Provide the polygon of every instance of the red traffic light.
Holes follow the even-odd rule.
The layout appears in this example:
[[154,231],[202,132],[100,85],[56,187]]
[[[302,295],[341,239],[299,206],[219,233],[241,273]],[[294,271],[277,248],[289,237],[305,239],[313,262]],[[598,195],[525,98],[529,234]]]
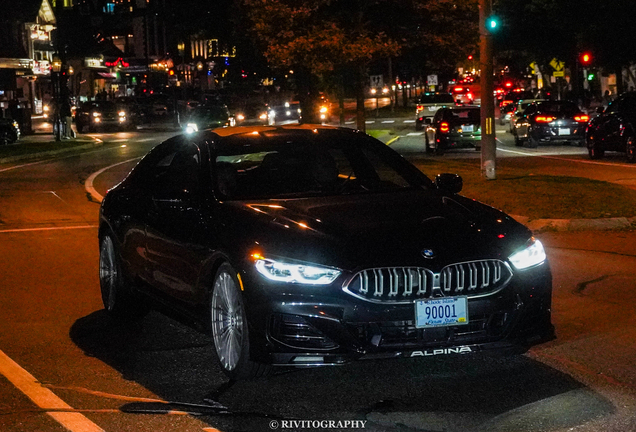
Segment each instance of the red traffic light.
[[587,53],[582,53],[580,56],[580,60],[581,64],[586,65],[590,64],[592,60],[592,56],[591,54],[586,52]]

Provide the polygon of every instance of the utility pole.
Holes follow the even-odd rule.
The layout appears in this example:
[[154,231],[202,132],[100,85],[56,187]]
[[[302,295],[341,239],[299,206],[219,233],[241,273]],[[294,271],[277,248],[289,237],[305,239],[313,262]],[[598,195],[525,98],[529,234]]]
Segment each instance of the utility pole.
[[492,26],[486,21],[491,19],[492,9],[492,0],[479,0],[479,28],[480,36],[481,102],[481,175],[487,179],[496,179],[496,141],[494,124],[493,69],[493,57]]

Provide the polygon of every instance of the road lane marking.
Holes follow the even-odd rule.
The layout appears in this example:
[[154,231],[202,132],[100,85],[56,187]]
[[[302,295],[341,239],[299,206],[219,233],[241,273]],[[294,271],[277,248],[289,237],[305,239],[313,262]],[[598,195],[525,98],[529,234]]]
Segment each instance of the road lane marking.
[[410,132],[412,133],[408,133],[407,136],[421,136],[425,133],[423,132]]
[[395,120],[386,120],[381,122],[384,124],[390,124],[395,123]]
[[116,166],[134,161],[135,160],[140,159],[140,157],[130,159],[108,166],[97,171],[92,174],[86,179],[85,184],[85,189],[89,195],[99,203],[103,200],[103,196],[97,192],[95,188],[93,187],[93,183],[96,177],[107,170]]
[[82,225],[80,226],[66,226],[48,227],[28,228],[14,229],[10,229],[0,230],[0,233],[12,233],[19,232],[42,231],[63,230],[80,229],[97,228],[99,225]]
[[[36,378],[24,369],[0,350],[0,373],[12,383],[17,388],[28,397],[40,408],[46,411],[47,416],[48,415],[71,432],[104,432],[104,430],[79,412],[73,412],[74,408],[67,404],[50,390],[44,387],[38,382]],[[48,411],[49,409],[57,411]]]
[[404,120],[403,123],[415,123],[415,120]]

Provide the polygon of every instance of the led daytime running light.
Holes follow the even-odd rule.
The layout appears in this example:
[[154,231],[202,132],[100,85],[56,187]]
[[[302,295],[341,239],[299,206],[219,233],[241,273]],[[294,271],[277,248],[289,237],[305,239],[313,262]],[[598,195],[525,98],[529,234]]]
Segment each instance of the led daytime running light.
[[516,269],[521,270],[538,265],[544,262],[547,258],[544,248],[541,242],[533,237],[528,242],[528,246],[524,249],[515,253],[509,257],[509,260]]
[[292,264],[264,258],[259,256],[256,260],[255,266],[258,272],[269,280],[280,282],[294,283],[312,285],[327,285],[333,282],[339,276],[341,272],[335,269],[325,267],[300,264]]

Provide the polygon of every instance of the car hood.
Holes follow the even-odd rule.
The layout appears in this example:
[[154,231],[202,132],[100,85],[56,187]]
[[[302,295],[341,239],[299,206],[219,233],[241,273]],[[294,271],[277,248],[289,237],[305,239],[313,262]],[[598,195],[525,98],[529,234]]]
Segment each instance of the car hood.
[[[361,266],[425,266],[434,270],[449,263],[486,258],[506,259],[513,251],[522,247],[531,235],[529,230],[500,211],[461,196],[446,196],[436,191],[417,190],[395,193],[279,200],[270,200],[266,202],[226,202],[227,220],[236,225],[231,231],[238,229],[245,235],[245,247],[258,249],[260,253],[339,267],[352,270]],[[430,249],[435,257],[424,258],[423,249]]]

